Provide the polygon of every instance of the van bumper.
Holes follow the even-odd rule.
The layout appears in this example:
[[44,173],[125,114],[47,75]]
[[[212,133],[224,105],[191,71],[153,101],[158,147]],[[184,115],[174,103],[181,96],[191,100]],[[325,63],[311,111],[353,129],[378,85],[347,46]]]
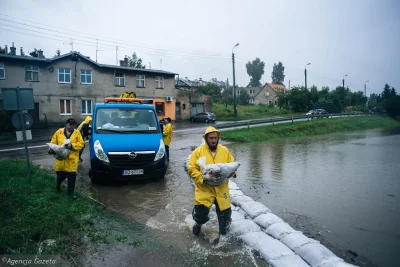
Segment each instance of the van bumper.
[[[100,177],[105,180],[129,180],[152,179],[159,179],[163,178],[166,172],[168,164],[167,165],[166,155],[163,158],[150,164],[138,167],[122,166],[117,166],[101,161],[96,157],[91,159],[91,175],[98,177]],[[134,169],[143,169],[143,174],[139,175],[123,175],[123,170],[131,170]]]

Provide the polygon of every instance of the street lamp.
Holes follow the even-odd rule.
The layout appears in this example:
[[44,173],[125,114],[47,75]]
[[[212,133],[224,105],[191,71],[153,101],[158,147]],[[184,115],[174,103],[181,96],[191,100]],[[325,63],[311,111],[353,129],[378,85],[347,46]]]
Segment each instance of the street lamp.
[[367,111],[368,103],[368,98],[366,94],[366,84],[370,81],[368,80],[367,80],[364,85],[364,94],[367,99],[366,102],[366,109]]
[[235,83],[235,54],[233,52],[234,48],[240,45],[239,44],[238,42],[232,49],[232,57],[233,73],[233,96],[234,112],[234,117],[237,117],[236,98],[236,94]]
[[309,63],[305,65],[305,72],[304,70],[305,77],[305,90],[306,98],[305,96],[306,102],[305,108],[306,110],[305,109],[306,113],[308,109],[308,104],[307,89],[307,71],[306,67],[312,63]]

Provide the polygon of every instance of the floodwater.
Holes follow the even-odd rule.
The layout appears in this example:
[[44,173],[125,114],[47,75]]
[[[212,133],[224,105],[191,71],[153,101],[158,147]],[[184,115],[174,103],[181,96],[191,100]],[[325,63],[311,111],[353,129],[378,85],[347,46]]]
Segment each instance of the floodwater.
[[[293,227],[318,240],[348,262],[362,266],[398,266],[400,242],[400,163],[400,131],[369,130],[355,133],[334,134],[315,137],[297,138],[280,141],[260,143],[237,143],[227,144],[232,153],[241,164],[235,181],[245,194],[264,204]],[[192,236],[184,221],[186,216],[191,213],[193,202],[193,188],[183,168],[184,159],[191,153],[191,147],[201,144],[201,134],[178,135],[171,145],[171,163],[165,180],[159,182],[124,184],[126,185],[96,185],[96,198],[113,210],[153,230],[161,238],[173,242],[175,252],[180,250],[190,252],[198,265],[224,266],[229,263],[239,266],[269,266],[247,248],[235,241],[229,242],[222,247],[212,246],[212,237],[217,235],[217,226],[207,228],[208,233],[199,238]]]

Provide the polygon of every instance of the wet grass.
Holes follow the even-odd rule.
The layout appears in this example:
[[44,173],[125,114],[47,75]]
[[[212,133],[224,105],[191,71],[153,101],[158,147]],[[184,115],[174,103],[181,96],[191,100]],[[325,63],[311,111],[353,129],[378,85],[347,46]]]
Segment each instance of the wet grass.
[[0,142],[10,141],[11,140],[16,139],[15,133],[5,132],[6,133],[1,133],[0,136]]
[[212,112],[215,113],[218,121],[234,121],[256,119],[260,119],[268,117],[285,116],[285,117],[292,116],[296,116],[301,114],[293,113],[289,110],[276,108],[274,107],[270,107],[266,105],[255,105],[241,106],[237,106],[238,116],[234,118],[233,106],[228,105],[227,109],[224,104],[213,104]]
[[271,139],[306,136],[311,136],[339,132],[360,130],[378,128],[388,128],[400,126],[400,122],[385,116],[362,116],[358,117],[341,118],[329,119],[318,119],[302,122],[287,123],[257,127],[232,131],[224,131],[222,134],[222,139],[230,141],[249,142],[266,141]]
[[[58,254],[70,259],[82,254],[83,249],[87,243],[93,244],[119,242],[128,244],[135,247],[140,245],[139,241],[124,236],[125,230],[120,231],[122,225],[116,216],[104,210],[103,206],[81,195],[78,200],[74,201],[68,198],[66,194],[66,188],[63,188],[62,193],[55,193],[55,178],[47,171],[32,165],[32,184],[29,184],[27,174],[25,161],[0,161],[0,250],[0,254],[38,254],[39,248],[43,249],[42,254]],[[56,242],[51,246],[47,246],[45,240],[53,240]],[[135,228],[135,224],[129,224],[130,228]]]

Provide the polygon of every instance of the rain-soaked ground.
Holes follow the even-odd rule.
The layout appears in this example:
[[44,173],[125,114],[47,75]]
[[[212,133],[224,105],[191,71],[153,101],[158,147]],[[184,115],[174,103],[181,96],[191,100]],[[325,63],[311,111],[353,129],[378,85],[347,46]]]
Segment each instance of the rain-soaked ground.
[[[316,239],[348,262],[361,266],[398,266],[400,259],[398,252],[400,245],[400,214],[399,210],[400,198],[399,162],[400,154],[400,136],[399,131],[368,130],[354,133],[336,134],[303,138],[295,138],[265,143],[254,143],[250,144],[238,143],[226,144],[232,153],[241,164],[235,181],[245,194],[269,207],[274,213],[288,222],[292,227],[308,236]],[[89,192],[109,209],[121,215],[129,221],[135,222],[141,225],[140,237],[157,243],[157,249],[135,252],[123,245],[105,248],[106,252],[91,255],[91,266],[124,266],[123,262],[137,266],[257,266],[269,266],[266,262],[248,248],[235,241],[229,241],[218,247],[212,245],[213,237],[217,235],[217,226],[207,228],[206,233],[199,238],[192,236],[184,221],[186,215],[191,213],[193,202],[193,188],[183,168],[184,159],[191,153],[191,149],[201,143],[201,129],[176,130],[171,147],[171,162],[165,179],[159,182],[92,185],[87,175],[89,167],[87,149],[84,155],[85,161],[79,166],[80,190]],[[52,164],[52,157],[38,153],[33,157],[37,163],[48,166]]]

